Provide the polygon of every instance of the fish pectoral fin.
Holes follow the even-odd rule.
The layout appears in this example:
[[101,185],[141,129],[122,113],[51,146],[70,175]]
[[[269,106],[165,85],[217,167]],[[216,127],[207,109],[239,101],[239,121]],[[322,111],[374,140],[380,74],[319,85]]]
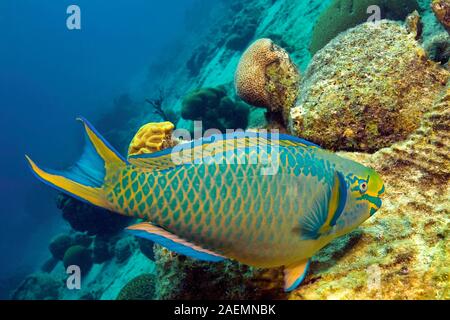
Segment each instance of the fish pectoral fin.
[[309,268],[310,260],[306,259],[298,263],[287,266],[285,266],[284,271],[284,290],[287,292],[293,291],[295,289],[302,283],[305,278]]
[[168,249],[177,253],[201,260],[213,262],[218,262],[226,259],[226,257],[189,242],[159,227],[148,222],[144,222],[130,226],[126,230],[136,236],[148,239],[167,248]]
[[347,189],[345,179],[342,173],[336,170],[334,178],[334,182],[328,207],[328,212],[327,219],[324,224],[320,230],[320,233],[326,232],[331,228],[336,225],[336,222],[343,212],[346,204],[347,196]]

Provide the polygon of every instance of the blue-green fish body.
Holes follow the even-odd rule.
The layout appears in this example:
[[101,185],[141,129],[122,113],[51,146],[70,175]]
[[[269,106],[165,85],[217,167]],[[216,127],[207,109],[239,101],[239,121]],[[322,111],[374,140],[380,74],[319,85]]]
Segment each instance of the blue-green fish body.
[[[278,136],[254,133],[239,133],[212,136],[157,153],[130,157],[126,160],[122,158],[85,122],[85,127],[93,149],[99,156],[102,166],[97,173],[89,172],[91,185],[86,185],[87,178],[76,181],[69,174],[51,175],[31,163],[34,172],[44,181],[82,199],[125,215],[134,216],[149,221],[128,227],[131,232],[159,243],[177,252],[208,261],[218,261],[228,258],[253,266],[264,267],[285,267],[285,290],[292,290],[302,281],[307,270],[309,258],[335,238],[349,232],[368,218],[380,208],[384,186],[378,174],[373,170],[353,161],[342,158],[301,139],[284,135]],[[99,167],[90,163],[82,166]]]

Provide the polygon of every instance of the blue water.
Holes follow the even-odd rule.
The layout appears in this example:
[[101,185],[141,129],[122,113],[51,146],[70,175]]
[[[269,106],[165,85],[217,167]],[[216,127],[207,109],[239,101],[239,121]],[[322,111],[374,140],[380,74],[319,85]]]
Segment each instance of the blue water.
[[[164,58],[164,48],[184,35],[188,9],[196,0],[167,0],[163,1],[129,0],[104,1],[98,0],[55,1],[51,0],[1,0],[0,5],[0,101],[1,151],[0,190],[1,216],[0,227],[0,297],[5,298],[7,288],[15,285],[20,276],[35,270],[50,255],[46,249],[50,239],[67,225],[62,219],[54,200],[56,193],[37,181],[29,171],[23,155],[28,153],[40,164],[54,168],[62,168],[73,162],[81,150],[82,138],[80,125],[74,120],[77,115],[95,119],[111,107],[113,99],[128,90],[133,79],[150,65]],[[81,9],[81,30],[67,30],[66,25],[66,8],[75,2]]]

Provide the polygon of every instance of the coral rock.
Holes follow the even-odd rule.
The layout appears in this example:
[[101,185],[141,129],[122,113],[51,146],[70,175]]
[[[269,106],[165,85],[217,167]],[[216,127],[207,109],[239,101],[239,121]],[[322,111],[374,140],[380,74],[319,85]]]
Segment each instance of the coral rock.
[[405,21],[406,27],[408,32],[414,34],[416,40],[418,40],[421,38],[423,30],[423,24],[421,20],[421,17],[417,10],[416,10],[407,17]]
[[11,295],[11,299],[16,300],[53,300],[58,299],[59,295],[59,291],[62,287],[61,283],[55,279],[51,276],[45,273],[36,273],[26,277],[26,278]]
[[381,19],[399,20],[404,21],[407,16],[415,10],[420,10],[419,6],[416,0],[334,0],[326,10],[321,15],[318,19],[314,27],[310,48],[311,54],[314,54],[326,45],[330,41],[340,33],[345,31],[369,20],[373,12],[368,12],[368,7],[376,6],[380,9]]
[[252,105],[261,107],[265,107],[272,112],[281,112],[286,120],[290,109],[294,105],[297,98],[300,79],[299,71],[285,50],[275,44],[269,39],[259,39],[250,46],[244,53],[241,58],[235,74],[235,83],[236,91],[243,100]]
[[450,0],[433,0],[431,6],[437,18],[441,23],[447,30],[449,33],[450,31]]
[[132,140],[129,147],[128,155],[137,155],[159,151],[165,148],[172,146],[173,142],[171,136],[174,126],[171,122],[161,122],[159,123],[149,123],[141,127],[136,134]]
[[427,59],[425,52],[414,38],[413,34],[407,32],[406,28],[394,22],[383,21],[378,24],[365,23],[340,35],[315,55],[307,71],[302,85],[298,104],[291,112],[290,129],[294,134],[312,141],[326,148],[337,150],[364,151],[372,152],[404,139],[418,128],[422,115],[432,107],[436,97],[444,89],[449,77],[449,72],[434,62]]
[[115,247],[115,256],[118,262],[121,263],[125,262],[132,254],[132,252],[135,246],[134,239],[132,238],[124,238],[117,241]]
[[279,269],[259,269],[247,266],[234,261],[228,261],[216,263],[210,263],[201,261],[174,253],[159,245],[155,245],[155,257],[157,281],[156,286],[156,299],[175,299],[198,300],[205,299],[209,300],[220,299],[278,299],[287,298],[282,288],[283,278],[283,272]]
[[91,251],[83,246],[76,245],[69,248],[66,252],[64,256],[63,261],[65,268],[71,265],[75,265],[80,267],[82,274],[86,274],[90,269],[93,263]]
[[420,128],[405,141],[383,149],[374,154],[342,153],[340,155],[360,162],[377,170],[382,176],[387,190],[380,211],[351,234],[336,240],[314,257],[309,275],[302,286],[290,295],[291,299],[450,299],[449,282],[448,278],[450,258],[448,253],[449,233],[450,163],[448,156],[448,148],[450,144],[450,88],[445,96],[424,117]]
[[73,245],[73,240],[69,235],[65,234],[62,234],[57,236],[52,239],[49,245],[49,250],[54,258],[59,259],[57,260],[62,260],[67,249]]
[[110,247],[110,244],[107,239],[102,238],[104,237],[96,236],[93,245],[93,262],[96,263],[102,263],[109,260],[113,257],[112,251]]

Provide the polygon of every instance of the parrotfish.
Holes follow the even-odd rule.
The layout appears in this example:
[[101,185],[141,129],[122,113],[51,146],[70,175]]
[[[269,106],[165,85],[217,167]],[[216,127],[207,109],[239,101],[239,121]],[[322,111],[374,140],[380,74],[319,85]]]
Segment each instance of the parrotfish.
[[215,135],[180,144],[172,148],[150,154],[122,157],[85,119],[80,119],[84,126],[86,137],[85,149],[79,161],[70,169],[65,171],[43,170],[27,156],[31,169],[40,180],[71,196],[120,214],[141,219],[139,223],[126,228],[133,234],[153,241],[177,253],[205,261],[215,262],[232,259],[251,266],[266,268],[284,267],[284,289],[291,292],[305,279],[312,256],[334,239],[348,233],[374,214],[382,206],[381,198],[385,190],[382,180],[376,171],[359,163],[343,158],[312,143],[290,135],[243,131]]

